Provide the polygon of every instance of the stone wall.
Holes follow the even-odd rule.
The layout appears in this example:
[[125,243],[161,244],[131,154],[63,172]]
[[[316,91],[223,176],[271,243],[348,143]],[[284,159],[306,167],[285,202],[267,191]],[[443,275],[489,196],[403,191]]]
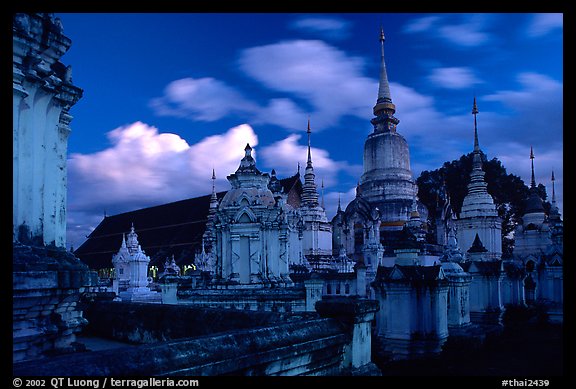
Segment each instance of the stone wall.
[[208,308],[192,305],[172,305],[102,301],[88,304],[85,309],[85,316],[89,323],[85,329],[85,334],[132,343],[149,343],[210,335],[216,333],[264,326],[279,323],[293,322],[305,318],[317,318],[316,313],[305,313],[298,315],[292,315],[284,313],[260,311],[256,312],[239,309],[225,309]]
[[229,288],[215,289],[178,289],[178,304],[190,304],[198,306],[209,307],[231,308],[256,311],[293,312],[302,312],[306,311],[306,293],[304,288],[295,287],[281,288],[246,288],[230,286]]
[[370,323],[378,306],[377,301],[349,299],[319,304],[322,319],[316,314],[292,315],[269,312],[259,312],[217,309],[212,310],[194,307],[168,305],[100,302],[86,309],[92,321],[90,326],[104,333],[113,334],[118,339],[126,339],[137,333],[140,341],[150,343],[107,350],[64,355],[43,360],[14,363],[13,375],[55,376],[162,376],[173,375],[184,376],[229,375],[379,375],[379,371],[370,360]]
[[84,287],[97,279],[95,274],[88,271],[87,267],[71,254],[61,249],[39,248],[14,244],[13,254],[13,361],[41,358],[47,355],[74,351],[75,336],[87,322],[77,304]]

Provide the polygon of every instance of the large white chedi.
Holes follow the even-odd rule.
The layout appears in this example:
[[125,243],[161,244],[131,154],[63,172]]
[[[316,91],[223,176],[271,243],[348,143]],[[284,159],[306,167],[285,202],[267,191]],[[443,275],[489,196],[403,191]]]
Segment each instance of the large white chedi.
[[291,207],[280,193],[273,193],[269,187],[270,175],[259,171],[251,154],[253,150],[248,144],[245,148],[245,154],[236,172],[227,177],[232,187],[222,199],[215,214],[214,225],[216,240],[213,249],[216,259],[216,279],[229,285],[250,286],[269,286],[273,285],[284,286],[293,285],[289,275],[289,264],[302,264],[302,223],[297,210]]
[[376,105],[372,108],[375,117],[371,119],[374,130],[368,136],[364,144],[363,165],[363,172],[358,184],[355,199],[350,202],[343,213],[339,211],[332,221],[333,229],[333,243],[336,255],[341,248],[356,261],[363,261],[367,268],[367,274],[373,277],[377,268],[381,263],[384,250],[385,233],[401,231],[405,226],[420,228],[427,217],[427,209],[416,198],[418,189],[411,172],[409,148],[406,139],[396,130],[399,120],[395,116],[395,106],[392,101],[384,56],[384,35],[382,30],[380,36],[381,55],[380,78]]

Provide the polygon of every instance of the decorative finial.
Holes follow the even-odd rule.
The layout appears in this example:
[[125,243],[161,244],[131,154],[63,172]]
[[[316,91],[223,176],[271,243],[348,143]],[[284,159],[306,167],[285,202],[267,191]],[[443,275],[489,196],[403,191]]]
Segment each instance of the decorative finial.
[[474,151],[480,151],[478,139],[477,122],[477,115],[479,112],[477,107],[476,98],[477,97],[474,97],[472,113],[474,116]]
[[479,113],[477,106],[476,98],[474,95],[473,104],[472,114],[476,114]]
[[216,178],[215,174],[215,170],[213,167],[212,172],[212,178],[211,176],[212,182],[212,193],[215,193],[215,184]]
[[321,207],[324,208],[325,208],[324,201],[324,186],[323,179],[322,177],[321,184]]
[[[384,34],[383,27],[381,27],[379,39],[381,43],[381,63],[380,74],[379,87],[377,101],[377,105],[381,103],[392,103],[386,67],[384,53],[384,43],[385,39]],[[392,104],[389,108],[396,109]]]
[[300,164],[298,160],[297,165],[297,173],[299,176],[300,172]]
[[337,212],[341,212],[341,194],[339,191],[338,196],[338,203]]
[[554,171],[552,170],[551,180],[552,184],[552,203],[554,203],[556,202],[555,193],[555,180]]
[[530,156],[531,162],[531,188],[535,188],[536,186],[535,182],[534,165],[534,158],[533,147],[531,146]]
[[312,165],[311,152],[311,140],[310,142],[311,137],[310,118],[308,117],[307,133],[308,135],[308,149],[307,162],[307,166],[311,166]]
[[251,156],[251,153],[252,149],[249,144],[248,142],[247,144],[244,150],[245,150],[245,155],[246,157]]

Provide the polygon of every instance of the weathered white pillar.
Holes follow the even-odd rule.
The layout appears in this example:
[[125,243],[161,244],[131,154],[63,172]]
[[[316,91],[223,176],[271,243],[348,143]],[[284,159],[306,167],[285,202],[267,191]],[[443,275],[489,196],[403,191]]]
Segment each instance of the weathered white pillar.
[[58,247],[66,247],[66,193],[67,189],[66,172],[67,143],[69,130],[69,124],[72,118],[67,111],[82,97],[82,90],[72,84],[70,67],[64,66],[59,60],[71,45],[70,39],[63,35],[61,27],[56,25],[50,14],[15,14],[13,31],[13,240],[24,244],[45,245],[54,245]]
[[324,299],[316,303],[316,309],[322,317],[336,318],[349,326],[352,340],[346,352],[344,359],[344,368],[359,369],[371,369],[378,370],[373,364],[371,360],[372,334],[371,325],[376,313],[379,309],[379,303],[375,300],[359,299],[347,297],[332,298]]
[[322,299],[322,291],[324,283],[323,279],[317,278],[317,273],[312,273],[312,277],[309,279],[304,281],[304,284],[306,292],[306,312],[315,312],[315,304]]
[[178,286],[177,281],[174,277],[166,276],[160,284],[161,290],[161,298],[162,304],[178,304],[177,295],[177,290]]

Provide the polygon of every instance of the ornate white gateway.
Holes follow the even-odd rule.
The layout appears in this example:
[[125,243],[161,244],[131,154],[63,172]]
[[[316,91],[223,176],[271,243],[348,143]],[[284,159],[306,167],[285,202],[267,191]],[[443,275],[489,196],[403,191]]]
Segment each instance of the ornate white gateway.
[[269,188],[270,175],[259,171],[251,154],[252,148],[247,144],[244,156],[237,171],[227,177],[232,187],[226,194],[220,203],[215,216],[214,226],[216,239],[215,250],[216,263],[215,276],[216,280],[230,285],[239,285],[245,287],[252,287],[272,285],[285,286],[293,285],[289,275],[289,264],[302,262],[302,247],[301,220],[298,211],[287,204],[283,196],[275,196]]

